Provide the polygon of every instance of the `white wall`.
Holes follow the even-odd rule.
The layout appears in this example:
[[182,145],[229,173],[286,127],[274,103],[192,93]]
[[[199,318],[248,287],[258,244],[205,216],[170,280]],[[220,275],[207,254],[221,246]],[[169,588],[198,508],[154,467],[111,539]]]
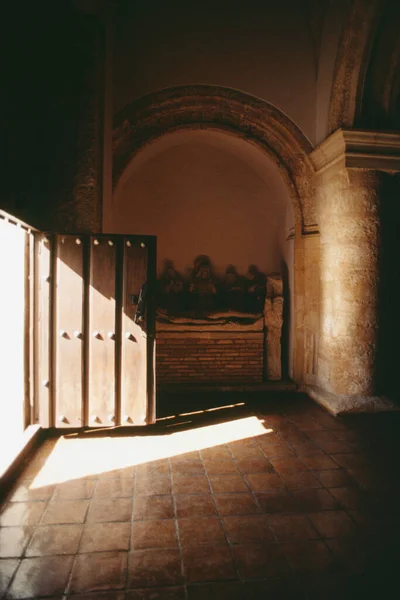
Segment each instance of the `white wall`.
[[24,430],[24,403],[25,399],[24,380],[24,327],[25,293],[25,234],[24,230],[6,222],[2,217],[0,223],[0,276],[3,283],[0,298],[0,412],[1,416],[0,425],[0,476],[15,454]]

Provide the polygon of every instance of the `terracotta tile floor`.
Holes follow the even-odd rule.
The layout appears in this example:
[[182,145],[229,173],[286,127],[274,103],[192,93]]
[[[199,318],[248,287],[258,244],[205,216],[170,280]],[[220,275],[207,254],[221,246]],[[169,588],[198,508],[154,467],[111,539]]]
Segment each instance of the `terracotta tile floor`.
[[218,396],[184,398],[179,402],[163,398],[158,425],[138,431],[87,432],[47,440],[30,460],[0,511],[0,598],[68,598],[116,600],[209,599],[311,599],[398,598],[400,511],[399,483],[400,413],[369,415],[336,419],[302,396],[282,396],[270,401],[258,396],[225,394]]

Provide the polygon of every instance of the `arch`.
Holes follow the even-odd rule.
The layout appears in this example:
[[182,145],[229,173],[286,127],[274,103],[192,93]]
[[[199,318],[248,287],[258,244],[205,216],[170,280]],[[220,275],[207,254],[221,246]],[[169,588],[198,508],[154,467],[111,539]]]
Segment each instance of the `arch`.
[[217,129],[240,137],[251,143],[259,145],[270,157],[277,166],[287,184],[292,201],[296,222],[304,233],[316,231],[317,227],[313,180],[314,170],[308,155],[312,149],[311,144],[297,126],[283,113],[271,104],[233,89],[204,85],[193,85],[171,88],[147,95],[129,104],[116,115],[114,122],[113,145],[113,184],[115,189],[136,153],[147,144],[166,133],[183,128],[200,129]]
[[380,20],[376,34],[365,78],[362,101],[360,110],[359,121],[355,123],[355,126],[378,129],[400,128],[399,100],[400,86],[400,38],[399,34],[400,24],[400,3],[396,0],[390,0],[387,4]]
[[387,127],[396,126],[399,85],[400,48],[398,32],[399,20],[399,9],[398,0],[352,0],[345,25],[342,32],[335,63],[328,120],[328,135],[339,128],[366,127]]

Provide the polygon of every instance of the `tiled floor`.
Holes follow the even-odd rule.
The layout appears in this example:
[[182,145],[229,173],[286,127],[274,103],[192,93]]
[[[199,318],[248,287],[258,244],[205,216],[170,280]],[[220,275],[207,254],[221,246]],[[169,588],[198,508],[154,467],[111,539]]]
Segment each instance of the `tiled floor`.
[[398,598],[400,510],[399,483],[400,413],[336,419],[303,397],[281,397],[274,400],[227,395],[199,400],[203,405],[234,404],[230,407],[189,413],[190,398],[186,398],[185,411],[171,404],[155,427],[140,431],[138,435],[114,432],[73,435],[46,441],[26,468],[0,513],[0,598],[68,597],[124,600],[201,599],[311,599]]

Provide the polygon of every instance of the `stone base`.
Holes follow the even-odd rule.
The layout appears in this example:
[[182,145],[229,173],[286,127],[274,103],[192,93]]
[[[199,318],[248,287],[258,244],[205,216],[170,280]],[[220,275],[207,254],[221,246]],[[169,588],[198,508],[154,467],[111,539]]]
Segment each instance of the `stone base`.
[[355,413],[368,413],[385,412],[400,411],[400,406],[387,397],[381,396],[344,395],[337,395],[333,393],[316,386],[306,385],[304,390],[312,399],[325,408],[332,414],[336,416]]
[[258,383],[243,383],[239,382],[231,383],[162,383],[157,386],[157,390],[163,393],[177,393],[200,392],[208,393],[221,392],[241,392],[245,393],[260,392],[270,393],[293,392],[298,392],[296,383],[291,380],[282,380],[278,381],[266,381]]

